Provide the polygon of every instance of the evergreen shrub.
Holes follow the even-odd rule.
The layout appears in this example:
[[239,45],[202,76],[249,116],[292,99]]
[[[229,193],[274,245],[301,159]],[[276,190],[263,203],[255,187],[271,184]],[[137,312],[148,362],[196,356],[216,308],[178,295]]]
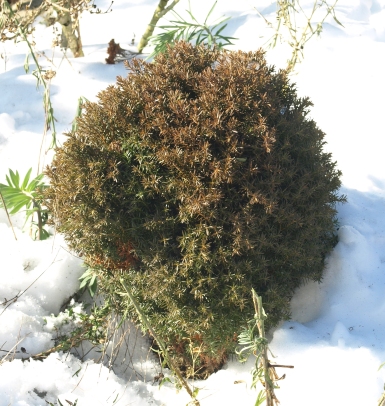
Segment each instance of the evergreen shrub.
[[[270,327],[289,317],[289,302],[295,289],[305,280],[321,281],[325,257],[335,244],[336,204],[345,200],[339,194],[340,174],[329,153],[323,152],[324,134],[308,116],[311,103],[308,98],[299,98],[285,71],[277,71],[266,63],[263,52],[228,52],[180,42],[150,63],[138,59],[128,63],[129,72],[126,78],[119,77],[116,84],[101,92],[97,103],[87,102],[85,112],[47,170],[51,183],[46,202],[54,214],[59,231],[64,234],[70,247],[85,258],[86,263],[98,272],[99,289],[112,299],[116,311],[126,312],[126,303],[119,294],[121,277],[129,285],[155,330],[164,341],[187,376],[204,376],[219,368],[235,345],[237,334],[254,312],[250,293],[252,288],[262,296]],[[129,316],[135,319],[135,312],[129,307]]]

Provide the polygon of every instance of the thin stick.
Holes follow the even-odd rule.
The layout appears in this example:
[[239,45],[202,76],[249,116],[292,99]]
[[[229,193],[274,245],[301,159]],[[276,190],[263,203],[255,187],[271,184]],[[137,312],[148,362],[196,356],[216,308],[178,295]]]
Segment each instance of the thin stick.
[[0,366],[2,362],[3,363],[10,354],[10,353],[14,353],[19,351],[15,351],[15,350],[19,344],[23,341],[25,337],[24,337],[20,339],[19,339],[13,347],[8,352],[3,358],[1,358],[0,362]]
[[270,368],[275,368],[279,367],[284,368],[294,368],[294,366],[288,365],[287,365],[271,364],[269,361],[268,366]]
[[76,388],[77,388],[84,377],[89,364],[87,362],[86,367],[83,374],[82,375],[82,376],[75,387],[74,388],[71,392],[72,393],[74,392]]
[[[44,94],[43,99],[44,109],[45,113],[49,112],[50,115],[45,114],[45,126],[52,130],[52,137],[51,148],[56,147],[56,136],[55,119],[53,115],[53,109],[49,95],[49,86],[46,81],[41,67],[35,54],[32,45],[29,41],[22,25],[18,19],[10,6],[7,2],[3,2],[3,7],[5,4],[8,9],[9,17],[13,19],[17,25],[19,34],[26,43],[29,49],[31,55],[36,66],[37,85],[43,84],[44,90]],[[27,59],[24,67],[27,73],[29,68],[27,64],[28,59]],[[49,122],[46,121],[48,117]],[[48,99],[47,96],[47,90],[48,92]]]

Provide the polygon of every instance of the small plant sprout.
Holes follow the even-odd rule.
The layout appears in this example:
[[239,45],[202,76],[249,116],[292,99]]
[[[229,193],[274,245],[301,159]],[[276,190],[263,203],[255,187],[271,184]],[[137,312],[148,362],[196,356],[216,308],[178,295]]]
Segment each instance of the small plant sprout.
[[[26,217],[26,223],[31,218],[30,230],[32,238],[36,240],[43,240],[49,237],[48,231],[44,229],[48,219],[48,211],[43,208],[43,200],[42,193],[47,187],[43,180],[44,174],[39,175],[30,181],[32,169],[31,167],[25,176],[21,181],[18,171],[14,172],[9,168],[9,175],[6,176],[7,184],[0,184],[0,192],[1,194],[0,207],[4,207],[9,215],[13,215],[19,212],[25,207]],[[36,213],[37,218],[37,222],[33,220]]]
[[89,100],[81,95],[78,100],[78,104],[76,112],[75,117],[72,123],[72,131],[76,131],[78,126],[77,125],[77,121],[79,117],[81,117],[84,107],[85,103]]
[[259,382],[265,387],[258,394],[255,406],[261,406],[266,401],[266,406],[277,406],[279,402],[275,394],[274,390],[279,388],[274,382],[286,378],[284,374],[280,379],[275,370],[276,367],[295,368],[291,366],[271,364],[268,358],[268,353],[272,354],[268,347],[268,342],[265,336],[265,329],[264,322],[267,317],[262,305],[262,297],[257,295],[253,288],[252,295],[255,312],[254,320],[250,320],[248,328],[245,328],[239,336],[238,342],[242,347],[237,353],[241,362],[245,362],[252,353],[256,357],[255,366],[252,371],[252,388],[255,388]]

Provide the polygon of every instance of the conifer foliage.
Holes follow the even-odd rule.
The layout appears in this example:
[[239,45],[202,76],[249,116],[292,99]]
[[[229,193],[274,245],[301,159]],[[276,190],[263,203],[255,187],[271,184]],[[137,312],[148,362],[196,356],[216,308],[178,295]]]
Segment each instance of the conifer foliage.
[[187,375],[204,376],[217,369],[236,343],[236,336],[253,313],[250,292],[252,288],[263,298],[270,326],[289,317],[289,302],[295,289],[305,280],[321,280],[324,257],[335,245],[336,204],[345,200],[338,193],[340,174],[330,154],[323,152],[324,134],[308,116],[311,103],[307,98],[299,98],[285,71],[277,71],[266,63],[263,52],[228,52],[180,42],[150,63],[135,59],[128,64],[129,75],[100,93],[98,103],[87,102],[85,112],[47,170],[52,184],[47,193],[48,205],[55,217],[58,228],[65,236],[71,248],[83,255],[87,264],[98,272],[99,289],[112,298],[118,311],[126,311],[126,305],[119,295],[121,277],[130,286],[156,332],[161,336]]

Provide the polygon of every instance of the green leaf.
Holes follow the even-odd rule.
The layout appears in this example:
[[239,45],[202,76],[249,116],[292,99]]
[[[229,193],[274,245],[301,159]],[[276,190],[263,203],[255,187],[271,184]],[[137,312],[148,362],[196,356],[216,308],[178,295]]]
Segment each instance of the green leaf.
[[189,10],[186,10],[188,14],[189,14],[191,18],[199,24],[194,15],[192,14],[190,2],[189,3]]
[[201,44],[202,40],[203,42],[205,38],[204,39],[203,34],[205,33],[201,32],[198,35],[198,36],[196,40],[196,45],[197,45]]
[[32,170],[32,166],[27,173],[25,177],[21,186],[21,189],[25,189],[27,187],[30,177]]
[[[225,24],[217,30],[214,35],[217,36],[219,36],[220,32],[222,32],[227,26],[227,24]],[[216,27],[217,26],[213,27],[216,28]]]
[[92,298],[96,294],[97,288],[97,280],[95,275],[95,278],[89,286],[89,292]]
[[78,377],[78,375],[82,368],[81,367],[71,376],[74,377],[74,376]]
[[204,24],[206,24],[208,19],[209,18],[217,3],[217,0],[216,0],[213,5],[206,17],[205,22],[204,20]]
[[336,23],[344,28],[345,28],[341,22],[339,21],[335,15],[336,14],[333,14],[333,18]]
[[263,390],[262,389],[259,393],[255,403],[255,406],[259,406],[263,405],[263,404],[266,399],[266,397]]
[[25,189],[26,190],[31,192],[36,190],[38,187],[42,186],[42,180],[44,175],[42,174],[40,175],[39,175],[34,179],[31,182]]
[[15,174],[11,169],[9,170],[10,178],[11,179],[10,181],[7,175],[7,180],[9,184],[9,186],[13,187],[18,188],[19,186],[20,177],[18,172],[17,170]]
[[87,269],[79,278],[79,280],[82,280],[88,277],[92,276],[92,271],[91,269]]
[[79,287],[79,289],[81,289],[87,285],[90,279],[91,278],[87,278],[83,279]]
[[96,275],[94,274],[93,274],[90,280],[89,285],[91,286],[95,283],[96,279]]
[[89,292],[92,298],[94,296],[97,290],[97,274],[91,269],[87,269],[81,276],[79,279],[81,282],[79,289],[81,289],[85,287],[87,287]]
[[40,236],[40,240],[45,240],[49,238],[50,237],[50,233],[46,230],[43,227],[41,230]]
[[159,387],[160,389],[162,385],[167,382],[172,383],[172,382],[169,377],[166,377],[162,378],[159,382]]
[[13,215],[14,214],[18,213],[25,205],[26,207],[26,205],[25,201],[20,201],[22,202],[16,203],[14,204],[12,209],[10,211],[9,209],[9,214]]
[[197,387],[195,387],[193,391],[193,396],[191,396],[195,399],[196,398],[198,394],[200,389]]
[[25,73],[28,73],[29,71],[29,61],[30,53],[27,53],[25,59],[24,63],[24,67]]

